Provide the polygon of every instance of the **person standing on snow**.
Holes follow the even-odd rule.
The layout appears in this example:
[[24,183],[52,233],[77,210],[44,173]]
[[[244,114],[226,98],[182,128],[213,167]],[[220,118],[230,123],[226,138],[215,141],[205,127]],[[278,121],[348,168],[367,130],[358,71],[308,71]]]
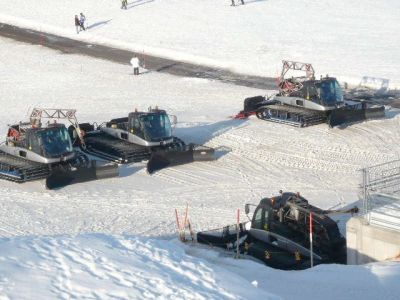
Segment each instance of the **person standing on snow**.
[[121,0],[121,9],[127,9],[127,7],[128,1],[126,0]]
[[131,64],[134,72],[134,75],[139,75],[139,66],[140,62],[139,61],[139,57],[138,59],[135,55],[130,61]]
[[80,18],[79,21],[81,29],[85,30],[83,31],[87,30],[85,28],[85,23],[86,19],[85,15],[81,12],[80,14]]
[[75,14],[75,25],[77,34],[79,34],[80,28],[80,21],[77,14],[76,16]]
[[[231,0],[232,3],[231,6],[235,6],[235,0]],[[240,0],[241,4],[244,5],[244,3],[245,5],[244,0]]]

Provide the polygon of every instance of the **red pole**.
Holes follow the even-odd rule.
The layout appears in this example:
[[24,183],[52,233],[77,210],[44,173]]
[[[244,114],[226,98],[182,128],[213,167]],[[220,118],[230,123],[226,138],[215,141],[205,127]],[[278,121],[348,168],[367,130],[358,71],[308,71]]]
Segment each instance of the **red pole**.
[[312,222],[313,224],[313,219],[312,212],[310,212],[309,219],[310,238],[310,255],[311,267],[313,267],[313,227]]
[[40,45],[43,46],[45,45],[45,37],[43,33],[41,33],[40,36]]

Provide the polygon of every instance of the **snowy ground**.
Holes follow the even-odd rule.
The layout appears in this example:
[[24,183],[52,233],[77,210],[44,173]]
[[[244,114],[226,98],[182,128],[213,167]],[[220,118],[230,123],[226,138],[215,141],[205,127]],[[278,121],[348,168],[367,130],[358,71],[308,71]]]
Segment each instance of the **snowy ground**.
[[[230,7],[231,0],[129,0],[128,10],[121,10],[117,0],[77,0],[63,1],[59,0],[11,1],[1,0],[0,22],[8,23],[98,43],[102,43],[119,47],[169,58],[231,69],[236,72],[266,76],[277,76],[280,71],[282,59],[302,61],[313,63],[317,73],[337,76],[340,80],[358,84],[363,76],[383,77],[391,80],[392,87],[400,87],[400,72],[398,67],[400,39],[397,33],[400,22],[400,2],[396,0],[356,0],[352,1],[344,0],[327,1],[311,0],[245,0],[245,6]],[[73,16],[83,11],[88,18],[88,31],[77,35],[73,24]]]
[[400,272],[400,264],[391,262],[358,266],[327,265],[300,272],[286,272],[268,268],[259,263],[247,260],[236,260],[226,257],[220,257],[217,252],[182,245],[177,241],[170,241],[128,236],[109,236],[101,234],[88,234],[75,237],[64,236],[46,237],[21,237],[10,239],[0,239],[0,299],[167,299],[328,299],[398,299]]
[[[302,129],[270,123],[253,118],[247,121],[232,120],[227,117],[241,110],[243,97],[269,92],[200,79],[184,78],[149,72],[134,78],[130,67],[89,58],[58,53],[41,47],[15,43],[5,39],[0,40],[0,104],[3,108],[0,113],[0,130],[5,133],[6,125],[26,118],[28,110],[36,106],[77,108],[80,121],[102,121],[124,116],[136,107],[145,109],[150,105],[158,105],[178,116],[179,122],[176,135],[186,140],[224,148],[216,162],[198,163],[167,169],[152,176],[147,175],[142,164],[121,167],[122,177],[72,186],[56,191],[45,191],[42,181],[19,185],[4,181],[0,182],[0,266],[0,299],[24,299],[76,298],[127,299],[145,297],[224,299],[235,298],[250,299],[267,298],[271,294],[287,299],[298,298],[354,299],[397,298],[399,291],[400,268],[398,264],[388,263],[356,267],[346,266],[322,266],[302,272],[285,272],[272,270],[258,263],[219,257],[219,253],[183,246],[176,241],[174,208],[183,209],[188,202],[190,209],[190,219],[196,230],[218,227],[234,222],[236,209],[248,202],[257,203],[261,197],[275,194],[279,189],[299,191],[314,204],[324,208],[341,207],[354,204],[358,199],[359,169],[363,166],[399,158],[399,116],[397,110],[390,110],[386,119],[362,123],[343,129],[329,129],[325,124]],[[305,287],[314,287],[313,294]]]

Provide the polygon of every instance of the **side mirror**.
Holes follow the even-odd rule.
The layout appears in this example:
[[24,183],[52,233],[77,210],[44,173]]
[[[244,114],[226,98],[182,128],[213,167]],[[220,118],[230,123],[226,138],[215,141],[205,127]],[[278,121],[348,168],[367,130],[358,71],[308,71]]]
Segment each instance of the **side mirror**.
[[250,205],[249,204],[245,204],[245,211],[246,215],[250,213]]

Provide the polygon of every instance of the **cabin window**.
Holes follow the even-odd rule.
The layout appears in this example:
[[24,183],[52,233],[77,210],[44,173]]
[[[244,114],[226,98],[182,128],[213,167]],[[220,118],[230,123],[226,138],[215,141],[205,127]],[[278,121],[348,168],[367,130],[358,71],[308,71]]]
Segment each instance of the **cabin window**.
[[258,229],[263,229],[263,221],[265,213],[265,212],[262,208],[258,208],[255,213],[253,220],[253,224],[252,227]]
[[303,100],[296,100],[296,105],[300,106],[304,106],[304,104]]

